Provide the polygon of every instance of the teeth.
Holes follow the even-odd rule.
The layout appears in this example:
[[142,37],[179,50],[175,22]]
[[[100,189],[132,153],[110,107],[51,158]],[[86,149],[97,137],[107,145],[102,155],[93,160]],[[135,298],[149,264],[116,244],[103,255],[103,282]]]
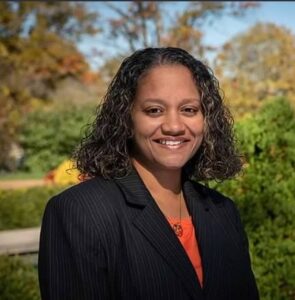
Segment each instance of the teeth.
[[167,145],[172,145],[170,146],[178,145],[182,143],[182,141],[174,141],[164,140],[160,140],[160,144]]

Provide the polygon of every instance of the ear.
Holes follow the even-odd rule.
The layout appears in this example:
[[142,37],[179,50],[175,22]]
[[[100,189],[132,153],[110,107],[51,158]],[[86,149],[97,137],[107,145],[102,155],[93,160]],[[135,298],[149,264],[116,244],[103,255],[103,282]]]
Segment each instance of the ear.
[[130,134],[128,135],[128,139],[131,139],[129,140],[133,139],[134,135],[134,131],[132,127],[130,130]]
[[129,129],[128,127],[129,131],[127,139],[129,139],[127,140],[133,139],[134,135],[134,129],[132,117],[132,114],[130,114],[129,119],[129,127],[128,125]]

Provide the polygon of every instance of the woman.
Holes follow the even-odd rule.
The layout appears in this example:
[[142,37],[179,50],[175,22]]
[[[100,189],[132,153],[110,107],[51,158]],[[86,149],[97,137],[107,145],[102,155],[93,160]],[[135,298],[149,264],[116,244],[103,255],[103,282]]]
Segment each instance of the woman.
[[206,66],[181,48],[148,48],[136,52],[124,61],[110,85],[90,132],[83,140],[75,156],[78,168],[84,176],[92,178],[65,191],[50,200],[44,214],[40,241],[39,272],[42,299],[204,299],[208,300],[237,299],[258,300],[258,293],[249,258],[247,239],[235,206],[230,199],[196,182],[210,179],[221,180],[232,177],[241,169],[241,161],[234,147],[231,116],[223,104],[216,79]]

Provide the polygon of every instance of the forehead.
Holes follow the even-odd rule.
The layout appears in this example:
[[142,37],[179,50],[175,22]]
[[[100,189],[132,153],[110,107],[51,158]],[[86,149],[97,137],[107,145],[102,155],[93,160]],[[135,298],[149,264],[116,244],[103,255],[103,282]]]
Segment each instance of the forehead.
[[181,64],[165,64],[163,65],[157,65],[152,67],[142,74],[139,78],[139,83],[142,81],[146,80],[150,80],[155,77],[161,77],[165,76],[165,78],[169,79],[169,77],[173,77],[176,73],[178,77],[182,76],[186,77],[190,76],[192,80],[194,80],[193,76],[189,68]]
[[137,86],[136,95],[135,99],[156,98],[171,99],[192,98],[199,97],[199,94],[197,85],[190,70],[186,67],[182,65],[161,65],[152,68],[145,74],[140,79]]

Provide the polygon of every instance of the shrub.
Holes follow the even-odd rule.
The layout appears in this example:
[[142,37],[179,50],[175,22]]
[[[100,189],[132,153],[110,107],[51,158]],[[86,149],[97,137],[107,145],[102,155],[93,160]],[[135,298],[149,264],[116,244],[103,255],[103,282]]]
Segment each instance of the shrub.
[[24,262],[20,257],[0,256],[0,300],[40,300],[40,295],[38,281],[37,271],[35,267],[30,264]]
[[53,186],[51,187],[37,187],[28,189],[12,190],[0,190],[0,230],[4,230],[20,228],[32,227],[40,225],[44,210],[46,204],[49,198],[63,189],[65,188],[61,186],[57,187]]
[[64,160],[69,158],[78,142],[81,139],[83,127],[89,123],[95,109],[91,106],[79,107],[73,106],[69,108],[57,108],[49,110],[43,109],[29,113],[26,117],[20,137],[21,146],[25,149],[25,157],[22,169],[30,172],[41,171],[46,172],[54,168]]
[[280,300],[295,298],[295,186],[295,174],[294,170],[295,164],[295,115],[287,101],[283,99],[276,99],[264,106],[260,113],[239,123],[236,127],[241,149],[247,159],[247,164],[242,176],[234,180],[228,181],[221,184],[213,183],[214,187],[226,194],[236,201],[250,241],[250,249],[253,267],[262,299],[269,300],[273,299]]

